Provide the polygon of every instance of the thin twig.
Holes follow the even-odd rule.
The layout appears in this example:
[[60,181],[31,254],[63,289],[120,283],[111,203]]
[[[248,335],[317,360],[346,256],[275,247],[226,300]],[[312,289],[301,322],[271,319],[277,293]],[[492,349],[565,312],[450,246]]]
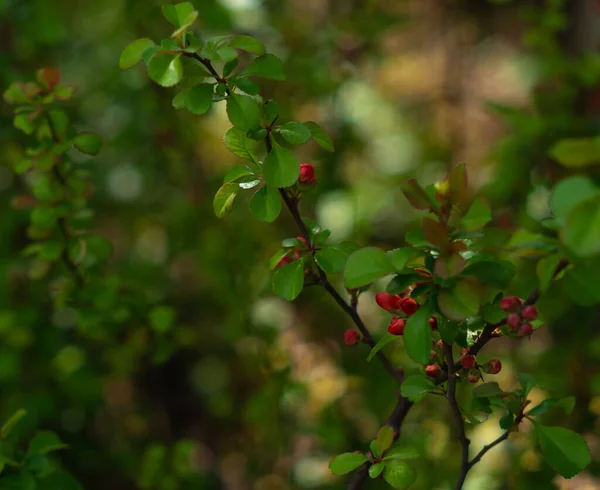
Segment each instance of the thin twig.
[[480,452],[468,463],[467,471],[471,469],[474,465],[478,463],[487,452],[504,441],[508,439],[510,433],[511,432],[507,431],[504,433],[495,440],[489,444],[484,446]]

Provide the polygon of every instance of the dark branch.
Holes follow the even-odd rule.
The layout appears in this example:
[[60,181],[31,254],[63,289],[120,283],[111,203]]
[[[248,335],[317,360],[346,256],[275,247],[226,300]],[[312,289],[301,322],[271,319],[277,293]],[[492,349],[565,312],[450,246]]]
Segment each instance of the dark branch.
[[480,452],[468,463],[467,471],[471,469],[474,465],[478,463],[487,452],[504,441],[508,439],[510,432],[506,431],[505,433],[489,444],[484,446]]

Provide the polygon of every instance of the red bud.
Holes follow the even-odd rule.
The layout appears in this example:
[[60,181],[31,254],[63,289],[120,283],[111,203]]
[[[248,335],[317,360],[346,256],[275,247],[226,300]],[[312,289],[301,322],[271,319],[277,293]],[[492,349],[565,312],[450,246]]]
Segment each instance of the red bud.
[[537,319],[538,317],[538,312],[536,307],[532,305],[529,305],[524,307],[521,313],[524,319],[528,320],[529,321],[533,321]]
[[403,335],[404,329],[407,321],[399,317],[393,317],[390,324],[388,328],[388,332],[393,335],[397,335],[399,336]]
[[473,368],[477,364],[475,355],[465,355],[467,356],[463,356],[460,360],[460,362],[463,367],[464,368],[469,369]]
[[520,325],[522,320],[520,315],[517,313],[512,312],[514,313],[509,313],[507,317],[507,325],[513,330],[517,330]]
[[360,337],[359,333],[354,330],[350,329],[349,329],[344,332],[344,341],[346,345],[353,345],[357,343],[360,339]]
[[427,376],[429,376],[435,378],[438,376],[441,371],[440,367],[437,364],[427,365],[425,371]]
[[484,372],[485,372],[492,375],[497,374],[501,371],[502,367],[502,362],[498,359],[491,359],[483,368]]
[[400,307],[404,313],[408,316],[412,315],[418,310],[419,306],[419,305],[414,299],[410,298],[403,298],[400,304]]

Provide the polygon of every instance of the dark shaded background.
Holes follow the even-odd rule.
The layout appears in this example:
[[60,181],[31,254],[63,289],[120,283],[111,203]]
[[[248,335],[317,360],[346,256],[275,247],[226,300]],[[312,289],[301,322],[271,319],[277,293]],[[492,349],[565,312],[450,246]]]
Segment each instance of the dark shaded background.
[[[82,162],[93,172],[96,231],[111,240],[115,249],[106,274],[114,276],[114,294],[98,299],[103,316],[81,323],[73,310],[51,311],[51,280],[30,281],[21,249],[26,245],[27,211],[13,211],[8,204],[19,185],[6,165],[0,167],[0,410],[3,419],[21,406],[29,411],[27,425],[55,430],[71,447],[60,458],[89,490],[172,489],[277,490],[343,488],[343,481],[330,475],[326,465],[333,454],[365,446],[394,405],[394,386],[377,363],[366,363],[366,350],[343,347],[341,340],[348,321],[323,292],[310,288],[292,305],[271,295],[267,261],[282,239],[297,234],[287,214],[271,226],[252,220],[242,197],[224,222],[213,217],[212,198],[226,170],[239,161],[224,148],[221,135],[229,126],[222,104],[201,118],[171,108],[172,91],[153,85],[140,66],[123,73],[118,68],[119,53],[131,40],[145,36],[161,40],[169,31],[157,1],[109,0],[0,0],[0,81],[3,88],[16,79],[31,79],[38,67],[55,65],[78,90],[68,109],[80,128],[99,132],[107,144],[99,156]],[[333,230],[334,237],[390,248],[400,246],[415,217],[396,185],[411,174],[425,184],[440,179],[454,162],[466,161],[475,186],[494,202],[496,224],[508,229],[537,226],[534,219],[547,212],[548,191],[567,171],[548,158],[547,149],[562,137],[598,134],[600,59],[597,51],[600,13],[594,0],[533,2],[477,1],[194,0],[200,14],[198,25],[203,34],[246,33],[259,38],[285,62],[287,82],[264,82],[264,93],[278,101],[286,118],[320,121],[333,137],[337,152],[328,155],[311,143],[300,149],[299,157],[316,165],[319,189],[303,203],[305,211]],[[529,342],[497,341],[484,352],[504,359],[500,385],[514,387],[517,369],[532,373],[558,397],[574,393],[578,402],[573,415],[559,423],[585,434],[594,456],[591,467],[569,483],[555,477],[531,443],[526,427],[474,469],[465,489],[599,489],[600,310],[574,305],[558,283],[539,303],[548,326]],[[458,457],[447,407],[438,399],[425,400],[411,412],[403,432],[422,452],[415,489],[444,489],[455,480]],[[0,159],[8,163],[22,152],[24,138],[11,127],[11,108],[0,107]],[[176,320],[168,332],[151,328],[144,304],[171,307]],[[524,257],[511,292],[524,296],[535,286],[535,261]],[[384,331],[388,317],[366,298],[360,312],[376,335]],[[478,448],[500,431],[495,418],[473,429],[471,439]],[[123,321],[118,309],[128,300],[122,289],[133,291],[140,302]],[[396,362],[406,362],[401,348],[391,354]],[[371,482],[369,488],[387,488],[384,482]],[[537,389],[532,396],[541,400],[547,393]],[[597,167],[588,174],[600,182]]]

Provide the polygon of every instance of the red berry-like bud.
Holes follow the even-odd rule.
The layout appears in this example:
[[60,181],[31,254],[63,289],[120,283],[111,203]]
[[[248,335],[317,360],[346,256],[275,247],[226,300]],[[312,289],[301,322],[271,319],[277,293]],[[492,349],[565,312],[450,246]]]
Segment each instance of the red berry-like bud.
[[438,376],[441,370],[439,366],[436,364],[433,364],[426,366],[425,373],[426,371],[426,375],[435,378]]
[[523,318],[529,321],[533,321],[537,319],[538,317],[538,312],[536,307],[532,305],[528,305],[523,308],[521,314]]
[[410,298],[403,298],[400,304],[400,307],[404,313],[408,316],[412,315],[418,310],[419,306],[419,305],[414,299]]
[[473,355],[465,355],[467,356],[463,356],[460,360],[460,362],[463,367],[464,368],[469,369],[473,368],[476,364],[476,357]]
[[483,368],[484,372],[488,373],[489,374],[497,374],[501,371],[502,367],[502,362],[498,359],[491,359]]
[[399,295],[392,295],[386,292],[381,292],[376,294],[376,301],[379,306],[387,311],[394,311],[399,310],[401,305],[402,299]]
[[518,331],[518,335],[521,336],[528,336],[532,334],[534,330],[531,324],[529,323],[526,323],[522,324]]
[[430,326],[432,329],[433,330],[437,330],[437,319],[434,317],[430,317],[428,321]]
[[461,356],[465,356],[468,353],[469,349],[467,348],[461,348],[460,352]]
[[444,342],[441,338],[440,340],[438,340],[436,345],[438,349],[442,350],[444,346]]
[[505,311],[508,312],[513,311],[520,307],[522,304],[521,300],[515,296],[508,296],[503,298],[500,302],[500,308]]
[[470,369],[468,373],[466,378],[469,383],[477,383],[480,379],[481,375],[478,369]]
[[288,255],[286,255],[279,261],[276,267],[278,268],[282,267],[287,264],[293,261],[292,260]]
[[512,312],[514,313],[509,313],[507,317],[507,325],[513,330],[517,330],[520,325],[522,320],[520,315],[517,313]]
[[388,328],[388,332],[393,335],[397,335],[399,336],[403,335],[404,329],[407,321],[399,317],[393,317],[390,324]]
[[301,241],[304,245],[304,246],[308,247],[308,245],[307,241],[304,237],[300,236],[296,237],[297,239],[297,240]]
[[354,330],[350,329],[349,329],[344,332],[344,341],[346,345],[353,345],[357,343],[360,339],[360,337],[359,333]]
[[309,185],[307,186],[316,185],[317,181],[314,174],[314,166],[308,163],[304,163],[300,165],[300,171],[298,180],[299,184],[304,185]]

